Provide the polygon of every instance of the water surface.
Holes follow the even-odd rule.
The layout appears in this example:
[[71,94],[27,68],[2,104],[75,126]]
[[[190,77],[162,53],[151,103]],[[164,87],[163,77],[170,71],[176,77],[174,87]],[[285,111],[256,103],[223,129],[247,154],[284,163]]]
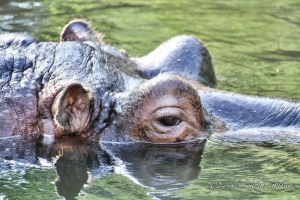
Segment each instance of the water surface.
[[[105,41],[113,46],[124,49],[132,56],[144,56],[164,41],[176,35],[183,34],[193,35],[202,40],[208,47],[212,55],[217,76],[219,89],[260,96],[287,98],[299,101],[300,71],[299,64],[300,48],[300,3],[296,0],[256,0],[246,1],[234,0],[224,1],[220,0],[210,1],[199,0],[187,1],[156,0],[150,1],[128,1],[87,0],[83,1],[75,0],[42,0],[38,1],[28,0],[0,0],[0,33],[21,32],[33,35],[41,41],[58,41],[61,29],[69,21],[76,18],[83,18],[91,22],[96,31],[106,33]],[[90,148],[85,150],[88,159],[62,159],[54,162],[52,158],[57,156],[49,145],[35,146],[27,141],[20,143],[12,141],[1,143],[0,172],[0,199],[61,199],[65,198],[88,199],[150,199],[154,198],[173,199],[297,199],[300,187],[300,164],[299,160],[300,144],[292,141],[282,141],[244,142],[236,140],[225,140],[214,135],[206,143],[203,152],[200,147],[196,150],[191,147],[181,147],[161,149],[135,146],[133,154],[118,152],[123,148],[124,152],[131,148],[98,147],[90,143]],[[125,155],[138,155],[130,157]],[[99,155],[95,156],[95,150]]]

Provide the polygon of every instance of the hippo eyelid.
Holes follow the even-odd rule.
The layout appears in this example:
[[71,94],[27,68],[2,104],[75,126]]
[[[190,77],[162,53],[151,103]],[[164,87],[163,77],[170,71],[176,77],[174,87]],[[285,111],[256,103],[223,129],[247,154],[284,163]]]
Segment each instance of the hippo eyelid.
[[175,111],[171,112],[169,111],[165,112],[163,111],[162,113],[160,109],[157,109],[155,112],[157,113],[157,117],[159,118],[174,117],[182,116],[183,114],[183,113],[179,111],[173,112]]

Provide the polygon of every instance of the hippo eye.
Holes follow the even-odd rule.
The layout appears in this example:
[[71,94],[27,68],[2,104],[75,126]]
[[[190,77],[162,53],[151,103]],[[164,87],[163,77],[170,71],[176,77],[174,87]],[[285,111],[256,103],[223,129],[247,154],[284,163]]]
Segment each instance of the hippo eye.
[[178,124],[182,121],[180,119],[172,117],[165,117],[167,118],[162,118],[158,120],[161,125],[166,126],[175,126],[180,125]]

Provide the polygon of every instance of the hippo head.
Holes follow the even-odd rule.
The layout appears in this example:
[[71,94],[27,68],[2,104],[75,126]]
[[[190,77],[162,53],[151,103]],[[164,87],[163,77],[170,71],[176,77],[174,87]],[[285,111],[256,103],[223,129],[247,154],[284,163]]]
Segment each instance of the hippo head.
[[171,143],[194,140],[205,136],[206,118],[206,111],[202,107],[199,95],[197,91],[200,87],[216,87],[216,80],[210,55],[204,44],[192,36],[177,36],[164,43],[146,56],[139,58],[130,58],[124,51],[120,51],[104,43],[94,32],[86,21],[75,20],[65,26],[61,35],[61,42],[38,42],[31,38],[21,35],[0,35],[0,66],[2,91],[0,95],[0,123],[6,125],[2,129],[2,135],[17,134],[40,133],[53,135],[57,138],[74,135],[107,141],[138,141],[158,143]]
[[[212,87],[216,87],[216,80],[209,53],[205,46],[198,40],[190,36],[178,36],[168,41],[146,56],[141,58],[129,58],[125,53],[107,45],[96,36],[88,23],[81,20],[75,20],[65,26],[61,35],[61,42],[74,41],[87,44],[97,50],[106,53],[110,59],[120,61],[125,64],[115,67],[122,72],[116,76],[122,77],[122,81],[114,84],[119,84],[114,91],[107,91],[99,95],[94,92],[93,88],[80,83],[70,83],[62,89],[53,94],[51,110],[54,126],[44,123],[40,124],[43,130],[52,129],[57,138],[67,134],[79,134],[83,136],[89,136],[93,134],[100,134],[100,139],[106,141],[141,141],[159,143],[171,143],[195,140],[204,136],[205,118],[199,95],[195,86],[201,84]],[[106,73],[110,73],[116,69],[109,68]]]

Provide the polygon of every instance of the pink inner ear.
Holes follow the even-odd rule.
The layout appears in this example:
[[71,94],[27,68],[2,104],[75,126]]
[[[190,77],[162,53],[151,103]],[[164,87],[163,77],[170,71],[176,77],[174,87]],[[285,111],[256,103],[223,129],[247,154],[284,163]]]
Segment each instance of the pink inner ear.
[[69,85],[62,91],[58,94],[52,106],[52,112],[54,119],[54,121],[57,127],[62,127],[65,133],[76,133],[76,134],[85,132],[89,128],[90,122],[91,113],[90,106],[91,94],[84,89],[82,85],[78,83],[74,83]]

